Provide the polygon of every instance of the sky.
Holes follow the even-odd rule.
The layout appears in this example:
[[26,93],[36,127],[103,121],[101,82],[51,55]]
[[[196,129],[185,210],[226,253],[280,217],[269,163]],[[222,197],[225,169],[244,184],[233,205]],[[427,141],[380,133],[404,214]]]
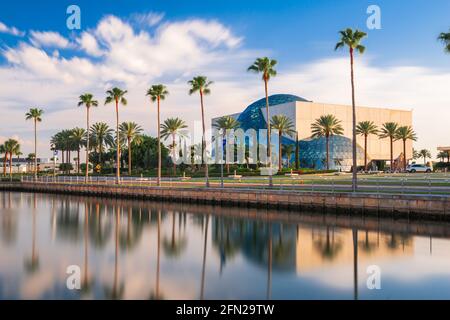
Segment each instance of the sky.
[[[360,0],[335,1],[329,0],[283,0],[236,1],[206,0],[199,2],[175,0],[153,1],[130,0],[64,1],[3,1],[0,16],[0,141],[12,137],[20,140],[24,155],[33,151],[33,126],[23,115],[31,106],[45,109],[43,121],[39,126],[38,156],[50,156],[49,141],[51,136],[61,129],[85,126],[85,109],[77,107],[78,95],[91,91],[101,103],[91,114],[91,122],[104,121],[114,127],[114,107],[103,105],[106,90],[116,85],[128,90],[128,106],[120,108],[121,121],[134,121],[140,124],[147,134],[156,134],[156,108],[144,94],[151,84],[164,83],[171,93],[162,106],[162,119],[175,116],[186,120],[191,128],[200,120],[199,97],[188,95],[187,81],[195,75],[205,75],[214,82],[211,95],[205,100],[206,118],[211,118],[240,111],[264,94],[261,78],[245,71],[256,57],[267,56],[278,60],[278,75],[269,82],[270,94],[283,93],[294,94],[316,102],[351,104],[348,58],[347,51],[334,52],[334,47],[339,38],[338,31],[347,27],[358,28],[368,33],[364,43],[367,53],[356,57],[357,105],[413,110],[413,123],[419,139],[415,144],[416,149],[428,148],[435,156],[437,145],[450,145],[448,120],[450,116],[450,55],[444,53],[442,44],[436,40],[439,33],[449,30],[450,0],[434,0],[432,6],[425,0],[370,1]],[[81,29],[69,30],[66,24],[68,5],[77,4],[81,11]],[[369,16],[366,8],[375,4],[381,9],[381,29],[369,30],[366,23]]]

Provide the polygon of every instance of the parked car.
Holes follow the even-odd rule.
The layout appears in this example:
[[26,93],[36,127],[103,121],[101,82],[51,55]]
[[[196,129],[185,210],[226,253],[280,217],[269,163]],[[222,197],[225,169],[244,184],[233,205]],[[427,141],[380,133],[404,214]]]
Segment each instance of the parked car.
[[423,172],[428,173],[432,172],[432,170],[429,166],[418,164],[411,164],[413,165],[408,165],[406,169],[407,172],[410,173]]

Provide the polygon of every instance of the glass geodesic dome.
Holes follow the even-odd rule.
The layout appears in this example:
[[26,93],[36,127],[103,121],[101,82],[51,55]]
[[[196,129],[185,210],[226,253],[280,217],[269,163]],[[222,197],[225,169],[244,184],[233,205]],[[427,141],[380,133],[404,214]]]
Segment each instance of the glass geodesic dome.
[[[326,168],[326,137],[321,138],[301,140],[299,143],[299,155],[300,163],[302,167],[321,169]],[[352,140],[343,136],[331,136],[329,142],[329,167],[333,170],[338,170],[349,171],[352,166]],[[357,159],[364,159],[364,150],[357,144]]]
[[[262,129],[267,129],[267,122],[266,122],[263,114],[264,110],[260,110],[266,106],[266,101],[264,97],[248,106],[239,116],[237,120],[239,121],[241,127],[244,131],[250,128],[257,130]],[[273,106],[282,104],[290,102],[299,101],[308,102],[308,100],[294,95],[284,94],[278,94],[269,96],[269,106]]]

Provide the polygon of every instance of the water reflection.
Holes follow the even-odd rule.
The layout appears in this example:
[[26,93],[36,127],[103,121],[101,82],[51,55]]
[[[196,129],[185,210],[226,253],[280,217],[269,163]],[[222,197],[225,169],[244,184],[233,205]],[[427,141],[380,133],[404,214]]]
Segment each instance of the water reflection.
[[[130,201],[6,192],[0,194],[0,299],[48,299],[52,298],[75,299],[373,299],[400,298],[450,298],[450,225],[446,223],[411,223],[399,221],[355,218],[305,213],[280,212],[263,210]],[[367,266],[379,265],[382,271],[382,290],[368,290],[366,286]],[[66,285],[66,268],[70,265],[80,265],[82,290],[67,290]]]

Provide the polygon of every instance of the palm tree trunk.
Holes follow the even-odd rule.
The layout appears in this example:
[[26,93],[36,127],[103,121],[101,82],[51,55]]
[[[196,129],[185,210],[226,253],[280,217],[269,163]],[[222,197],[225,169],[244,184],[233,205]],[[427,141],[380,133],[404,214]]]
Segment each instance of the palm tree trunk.
[[158,129],[158,170],[157,185],[160,186],[161,186],[161,161],[161,151],[160,132],[160,98],[158,95],[157,102],[157,111]]
[[77,172],[79,175],[80,171],[80,148],[78,148],[77,153]]
[[328,171],[329,169],[329,136],[326,136],[326,167]]
[[89,113],[90,109],[88,105],[87,108],[87,128],[86,135],[87,133],[86,142],[86,158],[85,162],[86,162],[85,180],[86,184],[88,182],[89,172],[89,153],[90,141],[89,132],[90,120]]
[[201,106],[202,122],[202,162],[204,162],[205,168],[206,187],[209,187],[209,175],[207,159],[205,159],[206,155],[206,139],[205,134],[206,136],[205,129],[204,109],[203,96],[203,92],[201,89],[200,91]]
[[365,141],[364,139],[364,153],[365,151],[364,158],[364,166],[366,173],[367,171],[367,141],[368,137],[366,134],[364,137]]
[[[175,178],[176,174],[176,161],[175,163],[176,156],[176,152],[175,143],[176,137],[174,132],[172,135],[172,146],[173,162],[173,175]],[[181,149],[181,144],[180,147]]]
[[[268,132],[267,133],[267,150],[268,162],[268,166],[271,170],[272,165],[271,156],[271,137],[270,116],[269,106],[268,87],[268,81],[265,77],[264,80],[265,88],[266,108],[267,124],[267,128]],[[273,185],[272,173],[270,170],[269,179],[269,186],[272,187]]]
[[282,134],[280,129],[279,131],[279,170],[281,173],[282,169]]
[[11,178],[12,180],[12,153],[10,153],[9,162],[10,180]]
[[394,170],[393,165],[393,139],[394,138],[390,137],[390,157],[391,165],[390,163],[391,168],[391,172],[395,171]]
[[296,133],[296,143],[295,154],[296,152],[295,157],[295,164],[296,170],[299,170],[299,145],[298,134],[298,130]]
[[356,110],[355,95],[354,72],[354,65],[353,48],[350,48],[351,71],[351,76],[352,98],[352,155],[353,159],[352,178],[352,188],[353,192],[357,192],[357,168],[356,137]]
[[35,154],[34,165],[34,176],[36,180],[37,178],[37,121],[38,120],[34,119],[34,148]]
[[120,184],[120,147],[119,128],[119,117],[118,104],[118,100],[116,99],[116,144],[116,181],[117,179],[116,184]]
[[127,142],[128,144],[128,173],[130,177],[131,175],[132,170],[132,165],[131,150],[132,146],[131,148],[131,141],[129,137]]
[[3,164],[4,162],[3,167],[3,176],[6,176],[6,165],[8,157],[8,152],[5,151],[4,159]]
[[407,163],[406,152],[406,140],[403,140],[403,147],[404,163],[404,171],[406,172]]

